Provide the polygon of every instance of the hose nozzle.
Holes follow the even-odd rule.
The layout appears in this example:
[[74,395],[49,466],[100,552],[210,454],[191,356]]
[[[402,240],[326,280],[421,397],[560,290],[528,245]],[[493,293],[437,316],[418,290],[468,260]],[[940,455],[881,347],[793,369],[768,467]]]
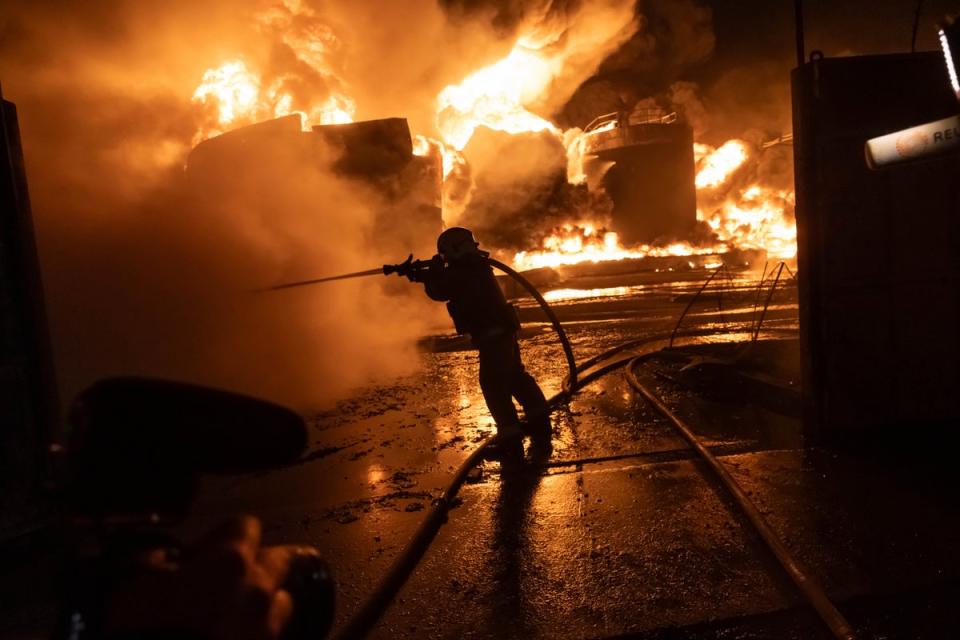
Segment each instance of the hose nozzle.
[[405,276],[409,277],[413,263],[413,254],[411,253],[405,261],[397,264],[387,264],[383,265],[382,270],[384,275],[389,275],[395,273],[399,276]]
[[404,276],[413,282],[421,281],[420,275],[424,272],[430,270],[431,266],[435,264],[434,260],[414,260],[411,253],[406,260],[398,264],[390,265],[383,265],[383,274],[388,275],[395,273],[399,276]]

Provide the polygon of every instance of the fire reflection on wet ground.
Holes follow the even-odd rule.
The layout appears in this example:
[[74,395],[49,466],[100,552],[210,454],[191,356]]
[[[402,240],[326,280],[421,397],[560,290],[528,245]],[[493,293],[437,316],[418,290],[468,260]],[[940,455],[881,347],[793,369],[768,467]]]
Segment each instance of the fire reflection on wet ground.
[[[710,620],[757,620],[775,636],[817,638],[822,631],[723,494],[708,481],[691,451],[666,422],[636,396],[620,373],[597,380],[554,415],[554,450],[550,459],[517,478],[502,478],[497,463],[489,461],[463,490],[447,524],[372,637],[393,638],[596,638],[701,625]],[[880,475],[872,466],[801,448],[796,293],[788,288],[767,312],[763,330],[753,346],[756,292],[745,286],[739,303],[720,312],[709,298],[694,305],[683,327],[716,330],[713,335],[679,339],[673,349],[649,360],[639,374],[690,422],[764,511],[785,542],[815,571],[832,595],[841,599],[885,588],[912,588],[956,561],[942,559],[956,542],[960,513],[940,509],[939,497],[913,500],[897,478]],[[302,541],[317,545],[336,568],[340,590],[338,620],[345,620],[388,568],[459,465],[494,430],[478,388],[476,354],[452,336],[436,336],[419,374],[366,390],[311,421],[314,448],[334,453],[282,471],[208,486],[195,525],[199,529],[226,511],[252,509],[265,520],[268,541]],[[668,335],[688,299],[677,293],[697,288],[692,283],[666,293],[656,289],[595,300],[574,299],[559,308],[580,362],[630,338]],[[536,324],[526,327],[521,345],[526,363],[548,395],[558,392],[568,371],[555,335]],[[896,552],[898,542],[923,530],[947,532],[923,543],[933,550],[919,558]],[[875,485],[897,500],[897,513],[870,507]],[[890,538],[877,539],[875,530],[890,532]],[[663,337],[650,347],[667,346]]]

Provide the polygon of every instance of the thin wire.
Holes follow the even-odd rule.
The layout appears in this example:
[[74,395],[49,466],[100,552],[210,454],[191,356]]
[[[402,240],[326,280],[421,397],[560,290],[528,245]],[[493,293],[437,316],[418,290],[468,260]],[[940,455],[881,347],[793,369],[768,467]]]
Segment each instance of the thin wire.
[[758,338],[762,325],[763,321],[784,268],[786,263],[781,262],[777,271],[777,273],[761,312],[752,340],[752,342],[756,342]]
[[789,275],[791,276],[795,283],[799,284],[797,276],[786,264],[787,263],[783,263]]
[[770,262],[766,261],[765,262],[762,275],[757,287],[754,305],[751,320],[751,328],[756,321],[756,317],[759,306],[763,285],[764,285],[767,273],[767,268]]
[[922,8],[923,4],[923,0],[918,0],[917,2],[914,19],[911,42],[911,53],[916,53],[916,43]]
[[722,270],[723,266],[721,263],[721,266],[714,270],[701,287],[688,303],[678,319],[670,338],[669,346],[673,347],[673,342],[676,335],[684,318],[695,302],[714,278]]

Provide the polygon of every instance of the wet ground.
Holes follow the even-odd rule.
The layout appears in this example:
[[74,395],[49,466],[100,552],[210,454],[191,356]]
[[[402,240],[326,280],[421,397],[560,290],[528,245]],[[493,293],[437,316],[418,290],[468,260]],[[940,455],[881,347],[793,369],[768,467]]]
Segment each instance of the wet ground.
[[[554,416],[554,454],[519,477],[502,476],[496,463],[488,461],[461,491],[459,505],[372,636],[380,638],[580,638],[633,637],[813,638],[829,637],[740,513],[672,427],[635,394],[619,371],[588,386]],[[757,292],[745,287],[736,299],[699,298],[682,325],[683,331],[716,330],[718,335],[678,339],[674,348],[645,362],[639,375],[696,430],[756,502],[785,543],[821,582],[859,630],[869,637],[952,637],[952,607],[929,610],[956,590],[959,510],[943,484],[920,482],[912,469],[803,447],[800,424],[799,359],[794,292],[774,296],[757,343],[751,344]],[[313,451],[307,462],[295,468],[211,486],[203,509],[209,516],[251,507],[264,518],[273,541],[306,541],[321,548],[337,570],[340,593],[338,622],[345,621],[388,568],[461,462],[494,429],[476,385],[477,356],[456,336],[435,336],[425,342],[422,374],[359,394],[326,415],[312,417]],[[615,299],[581,299],[555,302],[580,362],[629,339],[661,337],[633,350],[640,354],[660,349],[700,282],[628,292]],[[567,370],[555,336],[531,308],[525,308],[524,359],[549,395],[560,390]]]
[[[620,370],[592,383],[554,414],[554,449],[551,457],[514,476],[501,474],[497,463],[487,461],[460,492],[458,503],[418,568],[371,636],[378,638],[812,638],[829,637],[738,510],[675,430],[632,390]],[[638,370],[639,377],[689,423],[741,484],[788,547],[822,584],[864,637],[956,637],[960,539],[960,510],[951,488],[952,471],[913,460],[880,460],[802,446],[795,288],[776,294],[753,343],[758,293],[746,285],[720,299],[708,296],[698,299],[683,322],[681,334],[672,348],[649,356]],[[338,625],[350,616],[399,554],[456,469],[494,428],[477,386],[477,355],[452,334],[425,338],[421,373],[362,391],[323,415],[309,416],[311,450],[299,464],[265,474],[207,480],[186,533],[198,532],[225,515],[252,511],[264,520],[267,542],[315,544],[334,567],[338,582]],[[651,338],[630,353],[650,353],[666,347],[676,321],[701,283],[631,290],[613,299],[583,298],[555,303],[580,363],[624,341]],[[530,305],[524,305],[523,359],[549,395],[560,391],[567,369],[555,336]]]

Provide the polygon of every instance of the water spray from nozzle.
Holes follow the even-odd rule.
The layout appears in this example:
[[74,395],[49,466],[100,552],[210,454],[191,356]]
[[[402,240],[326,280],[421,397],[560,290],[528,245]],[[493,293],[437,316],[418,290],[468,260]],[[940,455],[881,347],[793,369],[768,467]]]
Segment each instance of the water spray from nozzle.
[[405,276],[411,279],[411,275],[427,269],[432,261],[428,260],[414,260],[411,253],[405,261],[397,264],[386,264],[381,267],[362,271],[314,279],[285,283],[256,290],[258,292],[272,291],[293,288],[327,282],[348,279],[378,275],[389,275],[395,273],[400,276]]
[[363,277],[375,275],[380,275],[385,273],[383,268],[377,268],[364,271],[308,280],[286,283],[260,289],[256,290],[258,292],[272,291],[298,287],[332,281]]

